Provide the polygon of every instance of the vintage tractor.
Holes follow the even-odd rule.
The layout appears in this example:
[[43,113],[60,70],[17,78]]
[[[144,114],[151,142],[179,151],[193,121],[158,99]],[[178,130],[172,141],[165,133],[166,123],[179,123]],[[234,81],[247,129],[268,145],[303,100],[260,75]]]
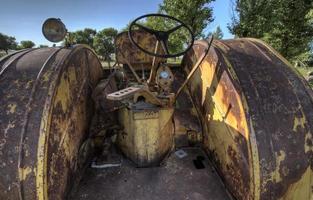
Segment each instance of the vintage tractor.
[[[118,199],[166,199],[176,200],[189,199],[194,200],[215,199],[262,200],[313,200],[312,134],[313,130],[313,94],[308,84],[296,70],[276,51],[260,40],[248,38],[219,41],[212,39],[196,41],[190,28],[180,20],[161,14],[150,14],[139,17],[130,24],[129,31],[120,33],[116,39],[116,64],[111,68],[103,68],[97,56],[92,49],[84,45],[71,45],[69,41],[64,47],[58,47],[21,50],[2,58],[0,64],[0,200]],[[50,18],[43,24],[43,33],[48,40],[55,42],[62,41],[68,32],[61,20]],[[148,25],[149,19],[154,18],[167,24],[163,30]],[[185,39],[182,52],[175,52],[174,37]],[[175,57],[183,58],[180,64],[172,64],[167,61]]]

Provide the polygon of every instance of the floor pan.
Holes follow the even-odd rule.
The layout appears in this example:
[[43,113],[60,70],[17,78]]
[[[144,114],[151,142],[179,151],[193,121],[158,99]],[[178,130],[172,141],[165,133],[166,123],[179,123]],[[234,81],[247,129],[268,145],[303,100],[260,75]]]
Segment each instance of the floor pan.
[[[150,168],[136,168],[133,163],[126,159],[122,159],[122,166],[118,167],[102,169],[97,169],[89,168],[83,178],[74,195],[71,199],[75,200],[82,199],[98,200],[102,199],[109,200],[225,200],[230,199],[226,191],[219,178],[210,165],[207,159],[201,149],[182,149],[188,154],[184,157],[180,158],[174,153],[167,159],[163,166]],[[201,169],[197,169],[194,162],[198,158],[205,158],[202,162],[205,167]]]

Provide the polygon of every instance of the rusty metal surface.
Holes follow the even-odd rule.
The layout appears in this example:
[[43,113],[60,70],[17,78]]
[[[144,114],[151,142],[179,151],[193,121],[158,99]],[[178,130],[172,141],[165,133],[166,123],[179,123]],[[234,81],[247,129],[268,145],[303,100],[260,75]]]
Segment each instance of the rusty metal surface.
[[119,133],[117,139],[117,143],[122,152],[139,167],[147,167],[158,166],[173,148],[174,127],[172,121],[174,109],[172,108],[159,108],[150,104],[138,102],[130,108],[124,108],[119,111],[119,123],[123,128],[123,132]]
[[[194,106],[193,101],[189,93],[189,90],[185,87],[177,98],[175,104],[174,116],[175,132],[175,147],[185,147],[190,145],[188,137],[188,133],[192,132],[196,132],[198,137],[201,137],[202,133],[201,126],[201,122],[199,119],[199,110]],[[176,94],[178,90],[184,82],[186,77],[184,71],[180,68],[172,68],[174,74],[173,91]],[[198,141],[202,143],[202,140]]]
[[[312,92],[304,80],[280,55],[267,45],[258,40],[250,39],[235,39],[237,40],[216,41],[205,60],[188,85],[189,90],[196,107],[200,108],[204,134],[204,146],[209,154],[228,189],[236,199],[266,200],[277,199],[303,199],[308,200],[312,199],[313,174],[312,169],[312,147],[313,113]],[[208,44],[203,41],[198,41],[190,52],[184,58],[183,64],[187,74]]]
[[[128,63],[124,60],[128,60],[137,71],[137,69],[141,70],[143,66],[146,70],[147,67],[151,67],[153,60],[153,56],[151,56],[143,52],[134,45],[132,43],[129,38],[128,33],[129,32],[122,32],[117,36],[115,41],[116,49],[116,58],[119,63],[123,64],[127,64]],[[134,31],[133,30],[133,35],[134,39],[140,46],[149,51],[154,52],[157,40],[154,36],[144,31],[138,30]],[[157,58],[158,62],[163,61],[167,59],[163,59]],[[121,51],[122,52],[124,56],[121,55]],[[161,47],[160,50],[161,52]]]
[[40,200],[55,199],[64,199],[69,185],[74,179],[75,171],[81,166],[77,165],[77,156],[80,145],[87,135],[88,123],[92,114],[91,91],[98,81],[101,75],[101,65],[92,51],[87,47],[79,45],[71,49],[49,48],[32,50],[27,52],[20,52],[0,64],[6,68],[0,76],[0,101],[1,105],[0,112],[0,199],[36,199]]
[[[18,53],[29,50],[27,49],[21,49],[23,50],[15,51],[7,55],[1,57],[0,60],[0,64],[2,67],[3,62],[5,62],[5,61],[13,56]],[[0,68],[1,71],[3,69],[1,68]]]

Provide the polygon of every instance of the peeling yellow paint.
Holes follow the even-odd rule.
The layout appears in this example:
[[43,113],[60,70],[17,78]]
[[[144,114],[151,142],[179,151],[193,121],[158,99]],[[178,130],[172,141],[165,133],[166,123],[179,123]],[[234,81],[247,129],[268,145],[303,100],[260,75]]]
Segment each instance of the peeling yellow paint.
[[9,130],[10,129],[15,127],[15,124],[11,122],[10,122],[4,130],[4,136],[6,139],[7,135],[7,134]]
[[77,80],[75,66],[72,66],[68,68],[69,82],[75,84],[76,80]]
[[[260,176],[260,162],[258,148],[255,133],[253,122],[250,116],[249,120],[249,124],[251,132],[250,132],[249,136],[250,136],[249,140],[250,144],[251,152],[252,165],[250,165],[251,175],[253,176],[253,180],[250,184],[250,187],[254,189],[253,191],[254,193],[254,200],[259,200],[260,198],[261,189],[260,187],[261,183]],[[247,103],[245,98],[243,98],[243,105],[246,105],[247,107]]]
[[[62,109],[63,111],[67,110],[68,104],[70,98],[68,90],[69,92],[69,89],[70,91],[69,86],[70,88],[68,80],[64,77],[66,76],[64,73],[60,81],[59,86],[58,92],[57,92],[55,101],[55,105],[59,103],[61,103]],[[69,76],[71,76],[70,74]]]
[[153,110],[149,111],[147,110],[143,112],[131,110],[124,108],[119,111],[119,120],[123,127],[126,134],[119,134],[117,140],[118,145],[125,154],[139,166],[147,166],[151,164],[157,160],[163,159],[166,154],[170,151],[173,146],[173,128],[172,119],[174,110],[172,108],[162,109],[157,111]]
[[51,75],[51,72],[46,72],[42,77],[43,81],[46,82],[50,79]]
[[288,190],[282,198],[279,199],[282,200],[312,200],[313,198],[313,192],[311,188],[312,187],[312,183],[311,180],[313,180],[313,175],[312,170],[309,166],[299,181],[289,186]]
[[19,177],[20,181],[22,181],[26,180],[27,176],[33,171],[32,168],[28,167],[23,167],[25,168],[19,168]]
[[282,181],[281,173],[279,172],[282,161],[284,161],[286,157],[286,153],[284,151],[280,150],[279,153],[275,153],[276,161],[276,166],[275,170],[271,173],[270,181],[271,180],[275,183],[277,183],[281,181]]
[[33,80],[27,82],[25,87],[26,89],[30,88],[33,82]]
[[[309,130],[307,116],[300,104],[299,109],[303,114],[295,118],[296,114],[292,112],[291,125],[288,131],[294,131],[297,135],[291,136],[285,140],[277,141],[279,138],[270,133],[275,130],[270,128],[263,133],[257,132],[258,139],[253,129],[257,129],[262,123],[258,124],[258,120],[254,115],[255,109],[249,110],[249,106],[253,109],[253,105],[247,105],[247,100],[255,98],[254,96],[248,96],[248,92],[241,93],[241,83],[237,76],[235,72],[240,73],[236,68],[236,58],[230,63],[227,61],[229,54],[223,55],[222,51],[226,51],[223,42],[216,41],[215,46],[217,50],[221,52],[223,59],[220,64],[224,68],[216,70],[217,66],[212,65],[209,59],[205,60],[201,72],[195,75],[188,85],[191,92],[197,92],[198,103],[202,103],[205,118],[202,118],[204,134],[204,147],[214,153],[214,157],[218,159],[219,169],[226,182],[230,180],[227,176],[233,176],[223,172],[227,165],[233,165],[232,161],[226,150],[231,147],[232,154],[244,156],[234,141],[231,136],[235,136],[241,133],[245,138],[248,145],[248,155],[247,162],[251,179],[249,191],[245,192],[239,199],[258,199],[267,197],[279,198],[275,195],[284,195],[282,199],[287,200],[313,200],[312,169],[308,168],[305,174],[299,174],[303,178],[296,180],[290,178],[290,176],[299,173],[298,165],[293,166],[288,162],[295,154],[288,153],[292,150],[292,153],[297,152],[297,156],[303,156],[304,161],[310,165],[310,158],[312,134]],[[258,45],[252,44],[264,56],[271,61],[272,57],[268,56],[270,52],[266,51]],[[261,75],[255,78],[262,78],[261,74],[251,74],[251,76],[244,81],[251,80],[251,87],[256,87],[254,80],[254,75]],[[236,48],[241,48],[245,47],[244,43],[236,44],[229,42],[230,46]],[[263,140],[260,134],[269,134],[265,139],[270,139],[267,145],[263,146],[262,142],[268,142]],[[276,153],[270,157],[263,156],[268,152],[263,150],[265,147],[269,152]],[[281,144],[291,144],[291,146],[284,147],[276,144],[273,142],[281,142]],[[271,190],[277,186],[283,185],[283,190]],[[249,120],[250,124],[246,125],[245,117],[251,116]],[[286,125],[282,131],[276,133],[283,135],[286,131]],[[255,88],[255,97],[262,98]],[[247,48],[241,51],[251,54]],[[236,170],[241,169],[241,166],[235,165]],[[196,49],[194,55],[202,51]],[[247,164],[239,160],[237,161],[241,164]],[[215,74],[218,74],[218,79],[214,78]],[[240,185],[238,177],[236,184]],[[278,53],[274,55],[281,58]],[[293,148],[292,144],[298,144]],[[273,87],[278,88],[275,83]],[[259,152],[266,152],[260,155]],[[292,184],[290,180],[296,182]],[[268,47],[265,43],[263,46]],[[220,55],[218,59],[222,59]],[[229,83],[227,79],[231,79]],[[288,191],[284,191],[288,187]]]
[[305,144],[304,146],[305,152],[306,153],[310,151],[312,151],[312,149],[313,147],[308,145],[308,141],[307,143],[308,140],[312,140],[312,135],[310,132],[306,134],[305,139],[304,145]]
[[302,128],[306,127],[304,126],[306,122],[305,116],[300,117],[302,118],[295,117],[294,121],[293,130],[294,131],[296,132],[298,127],[300,126]]
[[7,114],[10,114],[8,113],[13,114],[17,111],[16,110],[17,105],[15,104],[9,104],[8,106],[8,110]]
[[[222,163],[221,170],[223,174],[228,174],[229,176],[225,177],[227,182],[230,184],[236,182],[238,185],[243,180],[240,176],[244,175],[238,172],[238,177],[233,178],[231,173],[237,173],[229,169],[232,168],[236,169],[239,166],[234,163],[235,158],[241,160],[237,162],[244,162],[244,168],[247,169],[253,178],[251,178],[249,184],[250,188],[244,188],[245,192],[249,191],[249,196],[255,192],[255,200],[259,199],[260,195],[260,179],[259,170],[253,168],[252,165],[259,165],[258,155],[254,155],[253,164],[251,159],[252,150],[248,147],[247,151],[249,157],[245,157],[239,145],[245,145],[249,145],[250,135],[244,106],[249,107],[242,103],[242,97],[240,91],[235,88],[234,83],[238,78],[229,61],[224,57],[228,65],[227,68],[221,68],[221,66],[217,61],[216,52],[212,51],[208,59],[205,60],[199,70],[200,73],[196,73],[190,83],[189,89],[193,92],[200,89],[202,90],[199,102],[206,112],[204,118],[202,118],[203,124],[205,124],[204,129],[203,141],[205,148],[213,151],[219,162]],[[237,140],[239,138],[244,138],[243,143],[239,144]],[[257,149],[255,140],[252,141],[253,144]],[[256,149],[253,153],[258,154]],[[241,192],[244,193],[243,189]]]
[[[37,164],[35,173],[36,175],[36,192],[37,200],[48,200],[48,196],[47,165],[47,153],[48,149],[47,146],[47,142],[49,135],[51,119],[50,105],[50,101],[45,102],[45,103],[40,126],[40,134],[38,139],[37,156]],[[51,95],[54,91],[50,89],[48,94]]]
[[206,98],[207,92],[208,91],[207,86],[212,84],[213,79],[217,77],[211,75],[215,73],[215,68],[213,67],[217,64],[215,63],[213,64],[208,62],[206,59],[201,66],[200,68],[201,70],[201,78],[203,87],[202,88],[202,99],[201,103],[203,104]]

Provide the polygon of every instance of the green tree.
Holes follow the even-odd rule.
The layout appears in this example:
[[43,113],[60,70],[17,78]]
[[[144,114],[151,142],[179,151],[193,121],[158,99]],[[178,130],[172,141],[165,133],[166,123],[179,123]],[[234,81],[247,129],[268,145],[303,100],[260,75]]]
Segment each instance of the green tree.
[[49,45],[45,45],[41,44],[40,46],[39,44],[39,48],[47,48],[48,46]]
[[255,1],[247,0],[236,0],[236,6],[237,16],[233,17],[232,24],[228,27],[232,33],[239,37],[250,37],[261,38],[267,42],[277,50],[285,57],[294,63],[298,60],[304,61],[310,58],[310,44],[313,40],[313,0],[253,0]]
[[[186,25],[190,27],[196,38],[197,39],[205,36],[203,32],[207,25],[213,21],[213,11],[209,4],[215,0],[163,0],[163,3],[159,5],[159,13],[166,14],[174,17],[183,21]],[[182,52],[186,44],[189,40],[189,35],[186,29],[178,29],[177,31],[170,35],[169,42],[169,52],[174,53]],[[158,30],[169,30],[175,26],[174,22],[165,20],[159,17],[150,17],[145,21],[137,22],[139,23],[153,29]],[[129,24],[122,30],[123,31],[128,30]]]
[[214,20],[213,17],[213,13],[212,9],[209,5],[210,3],[214,1],[215,0],[164,0],[162,5],[161,3],[160,8],[160,13],[164,13],[177,18],[181,20],[189,26],[194,33],[197,38],[203,37],[203,31],[207,26],[210,23]]
[[97,33],[94,38],[94,47],[97,54],[106,60],[110,66],[111,57],[110,57],[115,51],[114,42],[116,35],[117,37],[118,32],[116,29],[112,28],[105,28]]
[[[184,48],[184,44],[186,44],[189,40],[190,35],[184,31],[186,31],[186,29],[178,29],[178,30],[169,35],[168,42],[169,52],[172,53],[176,53],[181,52]],[[161,31],[166,31],[171,29],[175,27],[176,25],[176,23],[175,23],[171,20],[164,19],[160,17],[149,17],[145,23],[140,23],[143,25],[150,28]]]
[[[124,28],[120,29],[119,33],[120,32],[124,32],[128,31],[132,21],[130,21]],[[149,23],[147,21],[143,22],[144,21],[138,21],[137,24],[145,25],[146,26],[150,26],[146,24]]]
[[26,41],[21,41],[19,47],[19,49],[33,48],[35,45],[35,43],[29,40],[24,40]]
[[71,33],[71,35],[73,38],[73,42],[77,44],[86,44],[90,46],[91,47],[93,47],[93,41],[96,34],[97,33],[96,30],[89,28],[84,28],[86,29],[76,31],[76,32]]
[[17,47],[16,39],[14,37],[8,36],[4,34],[0,33],[0,50],[2,50],[6,52],[7,55],[9,49],[11,49],[15,50]]
[[210,32],[208,35],[208,37],[212,36],[216,39],[220,40],[223,39],[224,34],[223,33],[219,25],[214,32]]
[[[203,32],[207,25],[213,21],[213,14],[212,9],[209,4],[215,0],[163,0],[163,3],[159,5],[159,13],[166,14],[174,17],[184,22],[188,26],[189,26],[197,39],[205,36]],[[186,29],[178,29],[177,31],[170,35],[169,42],[169,52],[173,53],[183,52],[182,51],[188,42],[190,37]],[[151,17],[146,21],[146,25],[157,30],[169,30],[175,26],[173,21],[168,21],[158,17]]]

